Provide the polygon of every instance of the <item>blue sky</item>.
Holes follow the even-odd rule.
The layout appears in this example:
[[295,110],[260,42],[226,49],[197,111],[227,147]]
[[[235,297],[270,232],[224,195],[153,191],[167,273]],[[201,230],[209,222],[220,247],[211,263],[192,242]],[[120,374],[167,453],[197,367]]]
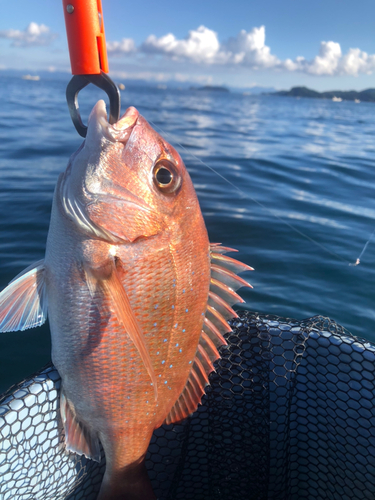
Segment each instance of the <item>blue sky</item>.
[[[345,89],[362,89],[375,86],[375,2],[371,0],[265,0],[261,1],[239,0],[190,0],[186,3],[167,0],[150,1],[102,0],[111,74],[117,78],[140,78],[163,82],[170,80],[189,81],[245,87],[256,85],[286,88],[296,85],[305,85],[318,90]],[[0,69],[19,69],[27,71],[54,70],[69,71],[69,60],[61,0],[19,0],[12,2],[1,0],[0,33]]]

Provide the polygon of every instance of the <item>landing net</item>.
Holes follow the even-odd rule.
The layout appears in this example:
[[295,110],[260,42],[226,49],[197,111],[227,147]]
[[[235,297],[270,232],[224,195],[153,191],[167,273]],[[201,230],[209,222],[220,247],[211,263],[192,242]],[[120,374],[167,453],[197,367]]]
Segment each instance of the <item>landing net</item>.
[[[302,499],[373,500],[375,496],[375,345],[354,336],[330,319],[319,316],[300,321],[242,311],[239,318],[232,322],[234,332],[228,336],[228,346],[221,350],[222,359],[216,364],[217,372],[210,376],[211,384],[197,412],[181,424],[162,427],[155,432],[147,456],[147,467],[156,494],[160,500],[295,500]],[[60,379],[55,367],[48,365],[38,373],[10,389],[0,400],[0,498],[23,500],[96,500],[105,466],[105,459],[99,464],[64,450],[58,414]]]

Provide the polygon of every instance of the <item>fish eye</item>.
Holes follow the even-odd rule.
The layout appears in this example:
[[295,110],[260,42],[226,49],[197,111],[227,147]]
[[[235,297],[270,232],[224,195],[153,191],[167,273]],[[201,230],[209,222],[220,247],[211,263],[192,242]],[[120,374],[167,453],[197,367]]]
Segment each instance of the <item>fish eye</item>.
[[164,167],[162,167],[156,172],[155,176],[158,183],[163,187],[168,185],[172,182],[173,178],[171,171]]
[[153,171],[153,178],[156,185],[158,189],[162,192],[166,194],[170,194],[176,192],[180,186],[181,182],[181,178],[178,172],[176,165],[170,161],[166,159],[160,159],[155,165]]

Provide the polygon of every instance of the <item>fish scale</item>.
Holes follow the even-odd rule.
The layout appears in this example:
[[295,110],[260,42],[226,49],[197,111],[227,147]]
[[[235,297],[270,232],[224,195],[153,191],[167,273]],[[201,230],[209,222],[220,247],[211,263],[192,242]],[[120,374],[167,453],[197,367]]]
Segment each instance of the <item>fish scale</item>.
[[[103,413],[101,419],[110,422],[113,427],[126,420],[138,422],[135,431],[128,424],[127,449],[123,453],[123,459],[125,463],[134,461],[139,455],[140,448],[133,441],[138,441],[140,434],[138,425],[143,426],[150,423],[148,413],[157,413],[153,418],[152,429],[162,422],[183,388],[191,368],[190,362],[194,357],[203,322],[203,317],[193,333],[190,326],[189,336],[181,332],[188,330],[190,316],[201,316],[206,304],[208,278],[202,288],[202,303],[198,304],[195,299],[199,287],[201,268],[186,263],[192,251],[183,241],[178,249],[172,250],[174,257],[170,272],[160,268],[160,249],[153,258],[152,249],[148,248],[147,259],[142,255],[126,270],[124,265],[123,284],[132,300],[132,307],[149,342],[149,347],[156,373],[161,375],[161,385],[159,389],[159,400],[164,403],[155,406],[152,393],[146,395],[144,387],[151,389],[149,377],[134,346],[122,332],[116,318],[111,318],[100,331],[101,342],[90,355],[81,360],[80,369],[76,372],[78,377],[85,381],[80,392],[73,399],[84,401],[89,396],[93,403],[98,405]],[[100,309],[104,322],[110,305],[107,299],[101,304],[92,304],[91,309]],[[87,409],[76,405],[75,409],[79,418],[84,422]],[[145,311],[145,297],[154,290],[151,306]],[[198,252],[203,258],[209,275],[209,270],[206,246],[203,252]],[[195,295],[188,300],[186,290],[193,288]],[[169,365],[180,366],[180,372],[170,371]],[[155,334],[150,333],[155,322],[160,324]],[[86,315],[74,310],[73,315],[79,317]],[[185,360],[185,369],[181,369],[180,359]],[[97,344],[97,339],[90,335],[90,342]],[[142,276],[143,286],[139,286],[139,276]],[[180,326],[180,331],[173,328],[176,323]],[[124,412],[124,401],[129,401]],[[182,347],[171,349],[177,343]],[[126,262],[120,251],[119,258]],[[170,249],[166,248],[165,253],[171,253]],[[73,371],[73,367],[69,366],[69,371]],[[165,361],[160,369],[160,362]],[[172,383],[173,375],[176,380]]]

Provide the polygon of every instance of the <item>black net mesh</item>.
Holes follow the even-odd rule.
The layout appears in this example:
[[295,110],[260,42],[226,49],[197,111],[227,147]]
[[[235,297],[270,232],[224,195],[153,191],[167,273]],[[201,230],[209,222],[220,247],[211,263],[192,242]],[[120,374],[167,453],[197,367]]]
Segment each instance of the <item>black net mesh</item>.
[[[161,500],[215,499],[294,500],[301,499],[375,499],[375,346],[363,339],[357,338],[328,318],[316,317],[301,321],[243,312],[233,323],[233,333],[228,336],[228,346],[221,350],[222,359],[217,362],[217,371],[210,376],[211,384],[197,412],[181,424],[162,427],[155,432],[147,455],[147,467],[156,494]],[[0,400],[0,499],[44,499],[96,499],[106,462],[99,464],[63,450],[58,416],[60,378],[54,367],[48,366],[37,374],[9,390]]]

